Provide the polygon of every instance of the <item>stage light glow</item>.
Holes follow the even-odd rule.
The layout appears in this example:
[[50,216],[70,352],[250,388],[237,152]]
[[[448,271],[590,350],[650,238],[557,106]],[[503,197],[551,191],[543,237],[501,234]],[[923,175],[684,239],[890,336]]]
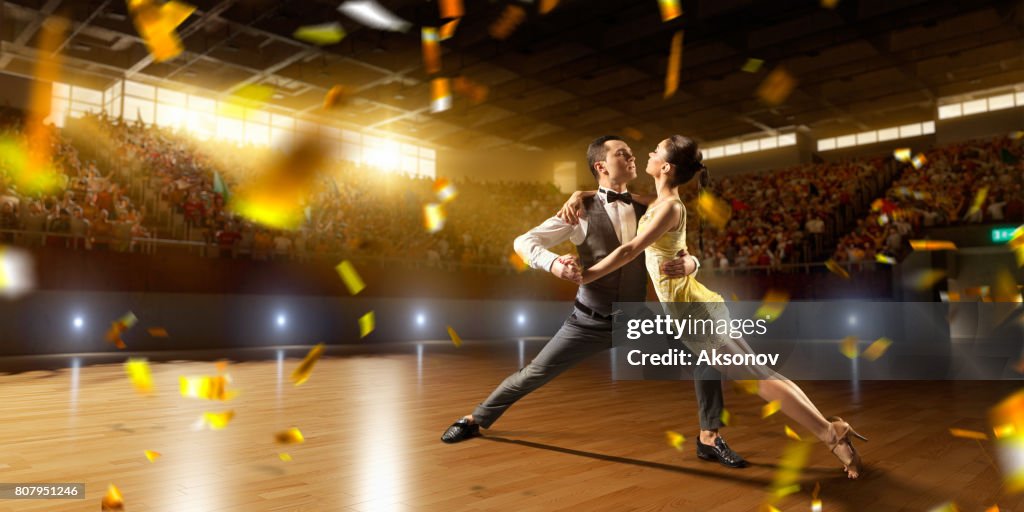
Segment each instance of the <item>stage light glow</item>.
[[80,316],[75,316],[73,320],[73,326],[77,329],[81,329],[84,325],[84,319]]
[[856,326],[857,324],[857,317],[854,315],[850,315],[848,319],[848,324],[851,326]]
[[526,318],[524,314],[520,313],[517,317],[517,324],[521,326],[525,324],[526,320]]
[[276,323],[278,327],[283,327],[287,324],[287,319],[285,315],[283,314],[278,314],[276,318]]
[[421,326],[421,327],[425,325],[426,319],[425,315],[422,313],[417,313],[415,319],[417,326]]

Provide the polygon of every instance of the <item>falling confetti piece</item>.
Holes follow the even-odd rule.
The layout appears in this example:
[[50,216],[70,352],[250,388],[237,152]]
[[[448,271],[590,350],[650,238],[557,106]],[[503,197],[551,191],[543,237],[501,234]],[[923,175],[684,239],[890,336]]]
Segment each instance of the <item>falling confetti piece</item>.
[[448,78],[435,78],[431,80],[431,92],[432,96],[431,113],[437,113],[445,111],[451,108],[452,104],[452,97]]
[[461,347],[462,343],[462,339],[451,326],[447,326],[447,331],[452,341],[453,345],[457,348]]
[[220,430],[226,428],[228,424],[234,417],[234,411],[228,411],[219,413],[205,412],[204,413],[200,420],[200,425],[205,426],[213,430]]
[[933,269],[927,269],[919,272],[912,276],[911,281],[913,288],[919,291],[925,291],[932,288],[933,286],[946,277],[946,272],[941,270]]
[[876,256],[876,262],[883,264],[894,265],[897,263],[894,257],[879,253]]
[[458,76],[452,82],[452,89],[457,93],[468,98],[474,104],[479,104],[484,102],[487,98],[490,90],[485,86],[463,76]]
[[227,390],[227,386],[230,382],[228,376],[220,375],[216,376],[201,376],[193,377],[179,376],[179,383],[180,393],[182,397],[209,400],[227,401],[233,399],[237,394],[237,392]]
[[676,449],[676,450],[681,451],[684,443],[686,439],[684,435],[681,434],[674,431],[665,431],[666,439],[669,445]]
[[786,426],[785,424],[784,429],[786,436],[797,441],[801,441],[802,440],[800,436],[792,429],[787,425]]
[[152,337],[159,338],[165,338],[169,336],[168,332],[165,328],[157,327],[152,327],[147,330],[148,334]]
[[438,200],[442,203],[447,203],[455,199],[457,195],[457,188],[446,178],[443,177],[436,180],[433,185],[433,190]]
[[800,484],[793,484],[791,485],[776,489],[772,493],[776,499],[779,499],[792,494],[799,492],[800,488]]
[[541,15],[545,15],[551,11],[559,4],[559,0],[540,0],[538,10]]
[[259,110],[265,107],[267,103],[275,93],[275,89],[269,86],[257,84],[247,84],[239,89],[229,96],[227,100],[218,103],[218,114],[224,117],[228,117],[236,119],[245,119],[246,115],[246,109],[253,110]]
[[1003,400],[989,411],[990,423],[995,426],[994,430],[997,440],[997,447],[1000,465],[1007,493],[1015,494],[1024,490],[1024,390],[1019,390]]
[[516,271],[520,273],[527,270],[528,266],[526,263],[517,253],[514,252],[508,256],[508,261]]
[[516,5],[507,5],[499,18],[490,26],[489,33],[494,39],[503,40],[510,36],[511,34],[525,18],[526,13],[524,9]]
[[134,325],[138,319],[132,312],[129,312],[112,323],[105,336],[107,341],[114,344],[119,349],[125,350],[126,345],[122,338],[122,334]]
[[893,156],[897,161],[906,163],[911,161],[912,157],[912,150],[909,148],[899,148],[894,150]]
[[125,364],[125,369],[134,388],[141,394],[150,394],[153,390],[153,382],[150,368],[146,359],[128,359]]
[[339,43],[346,35],[346,33],[340,24],[336,22],[298,27],[293,34],[293,38],[320,46],[324,46]]
[[961,512],[957,505],[953,502],[947,502],[933,508],[928,511],[931,512]]
[[997,427],[993,429],[994,434],[997,439],[1001,439],[1006,438],[1012,436],[1016,434],[1016,430],[1013,424],[1006,424]]
[[748,58],[746,62],[742,67],[741,70],[748,73],[754,73],[758,72],[761,68],[764,62],[762,59],[752,58]]
[[4,246],[0,246],[0,294],[10,299],[22,296],[30,291],[35,287],[35,282],[31,254],[21,249]]
[[151,463],[156,459],[162,456],[159,452],[158,452],[150,450],[145,450],[144,452],[145,456]]
[[439,0],[439,11],[441,18],[459,18],[464,16],[464,8],[462,0]]
[[287,453],[280,453],[279,456],[280,460],[287,462],[289,462],[293,460],[291,455]]
[[679,0],[658,0],[662,21],[666,22],[681,16],[682,11]]
[[137,31],[144,41],[154,61],[161,62],[174,58],[182,52],[183,46],[175,30],[196,10],[194,6],[172,0],[162,4],[149,0],[130,1],[129,5]]
[[375,321],[374,312],[370,311],[359,318],[360,338],[364,338],[371,333],[372,333],[375,328]]
[[336,270],[343,280],[351,295],[356,295],[365,288],[365,284],[350,261],[344,260],[336,266]]
[[767,418],[777,412],[781,409],[781,402],[778,400],[773,400],[765,404],[762,408],[762,419]]
[[728,410],[724,409],[723,410],[720,418],[724,426],[730,426],[732,418],[731,414]]
[[999,512],[1000,509],[999,508],[997,505],[993,505],[993,506],[986,509],[985,512]]
[[227,361],[221,360],[223,361],[219,361],[215,362],[215,368],[219,373],[223,373],[226,372],[228,365],[228,361]]
[[451,39],[454,35],[457,28],[460,22],[460,19],[454,19],[442,25],[439,32],[439,36],[441,41],[445,41]]
[[670,47],[669,57],[666,70],[665,87],[663,98],[667,99],[673,96],[676,92],[678,88],[683,46],[684,31],[680,30],[673,35]]
[[739,391],[752,395],[757,395],[759,392],[759,381],[755,380],[735,380],[733,382],[735,388]]
[[107,491],[101,502],[101,510],[106,511],[124,511],[124,506],[123,497],[118,488],[112,484],[109,483]]
[[766,77],[757,90],[757,96],[770,105],[778,105],[784,102],[788,97],[796,86],[796,79],[791,75],[782,67],[777,67],[770,73]]
[[773,506],[768,504],[764,504],[760,509],[760,512],[781,512],[779,509]]
[[928,163],[926,156],[922,153],[919,153],[911,159],[911,163],[915,169],[920,169]]
[[856,336],[848,336],[840,342],[840,352],[849,359],[856,359],[859,353],[858,342]]
[[354,96],[355,92],[353,89],[342,85],[333,85],[324,96],[323,110],[330,110],[347,105],[350,99]]
[[985,186],[980,188],[977,192],[975,196],[971,206],[966,214],[968,217],[976,213],[980,212],[981,208],[986,200],[988,193],[989,187]]
[[819,499],[813,499],[811,508],[812,512],[822,512],[822,501]]
[[712,193],[706,190],[702,190],[698,198],[697,205],[698,213],[712,225],[718,229],[724,229],[732,215],[732,207],[725,201],[719,198]]
[[429,74],[434,74],[440,72],[441,68],[441,55],[440,42],[437,28],[433,27],[423,27],[421,30],[421,41],[422,53],[425,71]]
[[916,251],[956,251],[956,245],[946,240],[910,240],[910,248]]
[[949,431],[954,437],[987,441],[988,437],[985,433],[976,431],[954,428],[950,428]]
[[845,268],[844,268],[832,259],[828,259],[825,263],[826,268],[831,272],[839,276],[844,279],[848,279],[851,277]]
[[780,499],[786,495],[796,491],[790,491],[794,485],[798,486],[802,470],[806,465],[812,443],[796,442],[789,442],[785,447],[777,465],[778,469],[774,474],[772,483],[769,488],[770,495],[774,501]]
[[407,32],[412,25],[408,22],[398,17],[376,2],[372,0],[350,0],[345,2],[338,7],[339,11],[356,21],[366,26],[380,30],[384,30],[398,32]]
[[319,343],[310,350],[296,369],[292,372],[291,379],[295,386],[301,385],[308,380],[316,363],[323,354],[325,347],[323,343]]
[[424,222],[424,228],[430,233],[435,233],[443,229],[446,219],[446,213],[442,204],[438,203],[430,203],[423,206]]
[[766,320],[769,322],[773,322],[781,316],[787,306],[789,299],[789,293],[783,290],[770,289],[765,295],[760,306],[755,313],[755,318]]
[[862,356],[870,361],[875,361],[883,355],[892,343],[892,341],[885,337],[881,337],[876,340],[863,351]]
[[298,428],[294,427],[289,429],[275,434],[275,441],[280,444],[299,444],[304,442],[304,437]]

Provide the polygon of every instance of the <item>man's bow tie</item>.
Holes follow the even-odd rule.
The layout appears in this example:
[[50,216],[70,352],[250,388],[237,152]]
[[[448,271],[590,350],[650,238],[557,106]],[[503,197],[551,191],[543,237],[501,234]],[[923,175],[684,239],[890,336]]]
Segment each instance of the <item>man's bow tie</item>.
[[609,190],[605,191],[607,200],[609,204],[615,201],[621,201],[626,204],[632,204],[633,200],[629,192],[617,193]]

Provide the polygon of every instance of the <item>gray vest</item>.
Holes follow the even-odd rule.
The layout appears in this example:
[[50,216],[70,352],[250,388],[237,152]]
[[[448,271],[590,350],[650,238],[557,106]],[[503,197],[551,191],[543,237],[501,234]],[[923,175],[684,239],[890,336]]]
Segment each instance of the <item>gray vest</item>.
[[[647,278],[644,256],[640,255],[619,269],[595,281],[581,286],[578,291],[576,299],[599,314],[608,315],[612,313],[613,302],[644,302],[647,294]],[[620,245],[610,218],[600,200],[593,196],[585,199],[583,203],[589,225],[585,240],[577,248],[582,265],[587,268],[601,261]],[[647,207],[634,201],[633,206],[638,221],[645,212]]]

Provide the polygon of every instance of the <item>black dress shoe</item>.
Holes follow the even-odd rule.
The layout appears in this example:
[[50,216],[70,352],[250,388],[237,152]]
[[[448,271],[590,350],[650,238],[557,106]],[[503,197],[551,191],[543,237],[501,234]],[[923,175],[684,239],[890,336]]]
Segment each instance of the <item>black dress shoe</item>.
[[479,436],[479,425],[475,423],[471,423],[467,420],[463,418],[451,425],[443,434],[441,438],[442,441],[449,444],[455,443],[469,439],[473,437]]
[[696,447],[697,455],[700,459],[710,461],[717,461],[726,466],[732,468],[742,468],[747,466],[747,462],[738,454],[729,447],[721,436],[716,438],[714,445],[708,445],[701,443],[699,435],[697,439]]

